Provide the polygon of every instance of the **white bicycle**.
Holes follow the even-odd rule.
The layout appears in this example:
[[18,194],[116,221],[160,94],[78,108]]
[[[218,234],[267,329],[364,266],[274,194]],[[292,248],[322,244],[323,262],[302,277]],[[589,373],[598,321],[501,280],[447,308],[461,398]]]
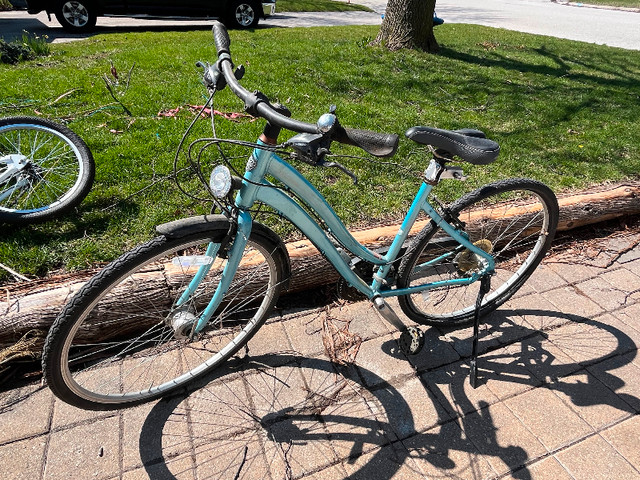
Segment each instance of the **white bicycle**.
[[23,116],[0,118],[0,222],[9,223],[27,223],[45,221],[68,211],[79,204],[86,196],[90,190],[94,180],[95,166],[91,152],[83,140],[68,128],[45,119]]

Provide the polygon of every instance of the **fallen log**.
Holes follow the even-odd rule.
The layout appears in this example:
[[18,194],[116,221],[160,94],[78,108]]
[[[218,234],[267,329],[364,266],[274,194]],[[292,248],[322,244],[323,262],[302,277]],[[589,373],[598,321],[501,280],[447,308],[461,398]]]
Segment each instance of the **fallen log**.
[[[28,284],[4,287],[4,294],[0,291],[0,349],[13,345],[28,332],[34,330],[47,331],[62,307],[71,297],[95,272],[85,275],[75,275],[62,281],[41,285],[34,291],[28,291]],[[596,191],[571,195],[560,198],[560,221],[559,230],[567,230],[630,214],[640,214],[640,182],[603,188]],[[292,266],[292,277],[289,290],[294,292],[336,282],[339,277],[336,271],[306,239],[287,244]],[[391,225],[355,232],[354,236],[359,242],[371,249],[383,248],[390,244],[398,229],[399,225]],[[157,289],[149,294],[159,302],[166,278],[149,278],[149,282],[157,284]],[[412,231],[413,235],[426,226],[429,220],[418,221]],[[521,214],[516,210],[509,212],[501,212],[501,219]],[[484,213],[476,212],[477,218],[486,217]],[[110,323],[105,321],[106,327]]]

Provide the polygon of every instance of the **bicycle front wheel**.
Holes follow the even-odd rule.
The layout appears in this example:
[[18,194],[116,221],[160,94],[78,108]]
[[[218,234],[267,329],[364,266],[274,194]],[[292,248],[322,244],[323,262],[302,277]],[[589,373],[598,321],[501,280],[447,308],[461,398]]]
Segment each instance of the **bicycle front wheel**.
[[[484,298],[481,308],[481,314],[489,313],[510,298],[524,283],[540,263],[550,246],[556,231],[559,215],[558,202],[552,191],[542,183],[526,179],[510,179],[489,184],[464,196],[448,208],[449,221],[460,228],[475,245],[492,254],[495,261],[495,274],[491,280],[491,290]],[[443,232],[432,222],[416,238],[410,246],[399,268],[398,277],[398,288],[405,288],[435,282],[466,278],[482,268],[480,260],[476,255],[464,248]],[[429,325],[460,325],[473,321],[480,281],[466,285],[444,284],[436,288],[399,297],[400,306],[407,316],[418,323]]]
[[[48,384],[59,398],[79,408],[95,410],[108,410],[135,405],[164,395],[211,371],[237,352],[258,330],[275,304],[286,280],[287,261],[281,248],[259,229],[254,228],[235,276],[222,302],[203,331],[192,337],[192,328],[214,294],[227,261],[215,249],[227,233],[227,227],[218,230],[199,233],[176,239],[160,236],[122,256],[86,284],[66,306],[53,324],[44,347],[43,366]],[[191,282],[196,275],[203,275],[199,282]]]
[[94,161],[90,151],[82,139],[66,127],[44,119],[28,117],[9,117],[0,120],[0,222],[19,223],[42,221],[61,214],[78,205],[91,189],[95,170]]

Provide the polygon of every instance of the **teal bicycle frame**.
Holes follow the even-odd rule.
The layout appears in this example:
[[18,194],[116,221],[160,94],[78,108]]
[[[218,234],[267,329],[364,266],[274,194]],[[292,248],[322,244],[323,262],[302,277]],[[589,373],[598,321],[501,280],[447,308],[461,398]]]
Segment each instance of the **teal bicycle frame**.
[[[459,231],[445,220],[428,202],[428,197],[437,181],[429,183],[423,181],[391,245],[385,255],[381,255],[360,244],[351,234],[318,190],[311,184],[293,167],[274,153],[265,149],[256,148],[249,159],[242,186],[236,196],[235,202],[239,211],[237,220],[238,226],[219,285],[207,308],[203,311],[196,326],[195,333],[200,332],[214,314],[231,283],[251,233],[252,218],[248,210],[257,202],[268,205],[299,228],[336,269],[349,285],[354,287],[368,298],[400,296],[445,286],[467,285],[494,271],[494,260],[491,255],[470,242],[465,233]],[[472,273],[469,277],[428,283],[408,288],[394,289],[386,287],[385,280],[389,272],[421,211],[423,211],[460,246],[451,251],[418,267],[427,267],[455,254],[463,249],[468,249],[482,259],[483,269]],[[352,270],[330,238],[329,233],[353,255],[379,267],[370,286]],[[270,175],[302,199],[328,226],[327,232],[316,222],[302,206],[280,188],[276,188],[265,179]],[[183,294],[177,305],[184,304],[196,289],[202,277],[208,272],[210,265],[203,265]],[[215,257],[219,245],[210,243],[207,254]]]

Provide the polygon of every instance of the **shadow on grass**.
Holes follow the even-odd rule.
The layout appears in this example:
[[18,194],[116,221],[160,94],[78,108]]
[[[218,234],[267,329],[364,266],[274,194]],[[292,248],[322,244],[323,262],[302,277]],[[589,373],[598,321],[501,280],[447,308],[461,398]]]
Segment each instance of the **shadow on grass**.
[[[486,67],[493,67],[523,73],[533,73],[558,78],[569,76],[573,79],[593,85],[612,86],[638,90],[638,76],[624,60],[616,60],[612,57],[602,58],[603,62],[599,64],[589,63],[576,57],[567,56],[563,57],[543,46],[527,50],[538,55],[541,60],[552,63],[553,65],[539,63],[527,62],[502,54],[495,50],[489,55],[481,57],[446,47],[441,48],[440,55],[455,60],[474,65]],[[593,72],[592,74],[575,72],[576,65]]]
[[[109,199],[98,201],[87,200],[74,210],[49,221],[23,225],[15,225],[1,224],[0,237],[0,244],[4,244],[5,254],[9,256],[13,250],[24,252],[31,250],[37,251],[36,256],[41,257],[51,257],[51,250],[64,249],[67,243],[79,240],[90,234],[93,238],[109,230],[121,219],[130,218],[132,214],[139,210],[139,206],[133,201],[119,201],[115,207],[111,209],[113,202]],[[37,261],[39,271],[31,273],[40,276],[46,275],[50,269],[59,267],[51,264],[51,259],[42,261]],[[28,257],[23,263],[29,264]]]

